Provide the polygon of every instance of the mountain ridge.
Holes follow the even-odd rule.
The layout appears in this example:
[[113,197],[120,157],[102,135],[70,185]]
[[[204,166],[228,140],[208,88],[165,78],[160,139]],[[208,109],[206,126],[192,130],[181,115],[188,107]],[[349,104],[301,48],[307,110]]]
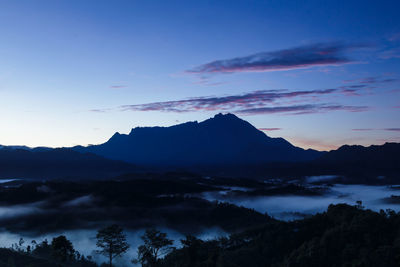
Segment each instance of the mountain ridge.
[[0,177],[69,177],[110,176],[127,172],[189,171],[206,175],[274,177],[283,176],[288,177],[331,174],[348,175],[356,175],[358,180],[367,178],[371,181],[379,176],[394,177],[399,170],[400,143],[386,143],[382,145],[373,145],[366,147],[358,145],[344,145],[335,150],[324,152],[296,147],[282,137],[274,138],[270,137],[246,121],[239,118],[232,114],[218,114],[211,118],[201,122],[193,121],[166,127],[135,127],[127,134],[116,133],[106,142],[100,145],[80,146],[69,148],[50,148],[42,147],[32,148],[24,146],[0,146]]

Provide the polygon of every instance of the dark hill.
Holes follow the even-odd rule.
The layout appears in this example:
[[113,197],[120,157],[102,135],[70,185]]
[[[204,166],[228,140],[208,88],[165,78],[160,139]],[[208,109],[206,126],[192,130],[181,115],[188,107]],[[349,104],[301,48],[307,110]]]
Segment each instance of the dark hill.
[[0,149],[0,178],[89,178],[103,178],[110,177],[135,170],[133,165],[123,162],[106,159],[100,156],[88,153],[81,153],[65,148],[57,148],[59,149],[41,150],[7,149]]
[[338,164],[351,163],[356,164],[360,163],[364,164],[383,165],[392,165],[397,164],[397,166],[400,166],[400,143],[386,143],[383,145],[372,145],[368,147],[357,145],[351,145],[353,146],[346,145],[342,146],[336,150],[333,150],[325,154],[315,161],[317,162],[334,164],[334,163]]

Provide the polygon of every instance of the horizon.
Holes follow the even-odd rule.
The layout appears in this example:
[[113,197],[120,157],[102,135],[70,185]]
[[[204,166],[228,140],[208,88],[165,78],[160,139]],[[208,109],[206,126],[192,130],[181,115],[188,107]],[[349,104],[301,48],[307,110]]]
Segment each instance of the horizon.
[[345,3],[310,1],[302,3],[287,2],[239,1],[198,2],[164,1],[141,2],[121,1],[41,1],[30,2],[1,1],[0,6],[0,22],[3,39],[0,45],[0,90],[2,125],[0,145],[64,147],[105,143],[115,132],[128,133],[133,127],[170,126],[189,121],[202,121],[218,113],[232,113],[245,120],[271,137],[281,137],[298,147],[325,151],[338,148],[343,144],[368,146],[400,141],[400,18],[397,14],[400,3],[367,1],[349,1]]
[[[201,121],[195,120],[188,121],[165,126],[137,126],[131,129],[129,132],[125,133],[116,132],[111,136],[107,138],[105,142],[109,141],[111,137],[115,135],[116,134],[125,135],[129,135],[132,130],[136,128],[150,128],[157,127],[166,128],[170,127],[184,124],[189,123],[201,123],[207,120],[213,119],[214,118],[218,115],[233,115],[242,120],[247,121],[242,118],[241,118],[235,114],[231,113],[227,112],[229,113],[218,113],[211,117]],[[35,146],[37,147],[22,145],[6,145],[0,144],[0,149],[3,145],[3,147],[26,147],[30,149],[39,148],[50,148],[54,149],[59,148],[72,148],[72,146],[68,147],[66,146],[58,146],[60,147],[54,146]],[[278,129],[274,128],[257,128],[253,125],[252,125],[255,129],[262,132],[267,136],[271,138],[279,138],[279,136],[277,137],[273,137],[268,134],[271,131],[275,131]],[[309,148],[299,147],[306,150],[309,149],[313,149],[318,151],[325,152],[335,150],[343,146],[350,145],[360,145],[358,144],[342,144],[337,147],[338,148],[331,149],[327,149],[323,150],[319,149]],[[395,142],[385,142],[382,144],[370,144],[363,147],[367,147],[377,145],[383,145],[387,143],[397,143]],[[99,145],[103,143],[98,144],[76,145],[86,147],[94,145]]]

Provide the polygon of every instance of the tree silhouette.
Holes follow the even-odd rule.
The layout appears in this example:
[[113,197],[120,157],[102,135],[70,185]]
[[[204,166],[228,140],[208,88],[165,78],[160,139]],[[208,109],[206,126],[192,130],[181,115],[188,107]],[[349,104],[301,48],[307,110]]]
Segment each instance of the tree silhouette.
[[75,251],[71,242],[63,235],[53,238],[51,245],[53,251],[53,255],[56,259],[61,261],[62,262],[73,259]]
[[115,224],[98,231],[97,236],[96,234],[97,241],[96,245],[101,249],[96,252],[109,258],[109,266],[112,267],[112,262],[113,258],[120,256],[125,253],[129,249],[129,245],[126,241],[126,236],[123,232],[123,228]]
[[175,248],[170,246],[173,244],[173,240],[168,239],[166,233],[163,233],[155,229],[147,229],[144,235],[141,237],[144,242],[144,245],[139,246],[138,251],[138,258],[132,261],[134,264],[139,262],[145,267],[154,267],[162,256],[166,255]]

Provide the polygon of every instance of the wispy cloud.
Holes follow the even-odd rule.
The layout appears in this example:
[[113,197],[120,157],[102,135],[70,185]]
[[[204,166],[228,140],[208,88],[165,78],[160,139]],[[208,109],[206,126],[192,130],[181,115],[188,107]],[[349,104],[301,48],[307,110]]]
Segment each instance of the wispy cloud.
[[110,88],[114,89],[118,89],[127,88],[127,85],[111,85]]
[[259,114],[273,114],[277,113],[294,114],[301,114],[320,113],[340,110],[350,112],[359,112],[369,110],[369,107],[363,106],[349,106],[334,104],[315,104],[303,103],[312,100],[318,99],[318,96],[329,95],[335,93],[340,93],[342,89],[326,89],[323,90],[294,91],[290,92],[286,90],[268,90],[256,91],[249,93],[238,95],[233,95],[218,97],[199,97],[180,100],[121,106],[121,110],[140,111],[152,111],[175,112],[210,111],[229,111],[244,115]]
[[400,132],[400,128],[386,128],[383,130],[390,131]]
[[113,110],[110,108],[106,108],[102,109],[94,109],[88,110],[91,112],[99,113],[103,113]]
[[355,62],[355,60],[349,58],[347,54],[353,50],[362,48],[368,46],[358,44],[330,43],[306,45],[288,49],[269,52],[263,52],[243,57],[239,57],[230,59],[213,61],[186,71],[189,73],[196,73],[200,74],[209,73],[222,73],[245,72],[281,71],[318,66],[340,65]]
[[358,79],[345,80],[342,82],[347,83],[358,83],[361,85],[365,86],[373,84],[378,84],[396,82],[400,80],[397,78],[380,77],[376,77],[370,76],[372,77],[366,77]]
[[352,129],[352,131],[372,131],[376,129],[371,128],[354,128],[356,129]]
[[350,83],[354,83],[351,85],[346,85],[339,87],[342,91],[342,93],[348,96],[358,96],[368,94],[374,94],[374,89],[381,88],[383,89],[387,88],[391,88],[389,84],[394,83],[400,81],[400,79],[395,77],[366,77],[362,78],[347,80],[342,81],[347,84]]
[[265,106],[266,104],[270,104],[278,100],[294,98],[297,97],[325,95],[336,92],[337,89],[326,89],[324,90],[319,90],[297,91],[288,92],[287,90],[261,90],[239,95],[233,95],[218,97],[210,96],[212,97],[200,97],[181,100],[160,102],[132,105],[125,105],[121,107],[123,110],[144,111],[163,111],[184,112],[202,110],[228,110],[240,108],[243,109],[247,109]]
[[280,106],[274,107],[264,107],[258,108],[244,109],[236,111],[236,113],[246,115],[269,114],[283,113],[293,115],[298,115],[318,113],[324,113],[332,111],[362,112],[370,110],[369,106],[349,106],[341,105],[319,104],[309,104],[305,105]]
[[[367,85],[363,84],[357,84],[359,85],[355,85],[343,86],[339,87],[344,95],[351,96],[358,96],[362,95],[360,91],[362,89],[364,89],[368,87]],[[370,86],[369,88],[371,88]]]
[[352,131],[389,131],[400,132],[400,128],[355,128],[357,129],[352,129]]

